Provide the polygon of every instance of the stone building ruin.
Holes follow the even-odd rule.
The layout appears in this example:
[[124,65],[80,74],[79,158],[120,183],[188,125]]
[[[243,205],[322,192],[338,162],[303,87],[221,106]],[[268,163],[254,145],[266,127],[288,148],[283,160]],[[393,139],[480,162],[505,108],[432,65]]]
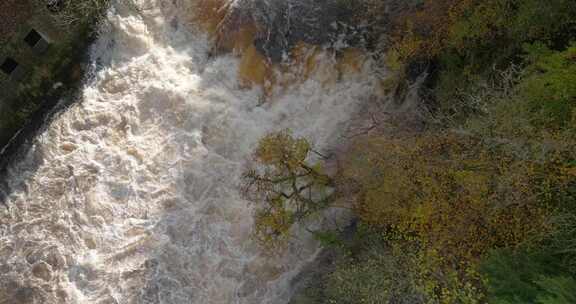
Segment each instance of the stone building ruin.
[[68,28],[64,29],[57,21],[59,9],[64,4],[64,0],[1,0],[0,5],[0,109],[14,97],[16,91],[20,85],[25,84],[27,79],[37,66],[41,65],[47,56],[52,56],[48,52],[52,44],[57,44],[67,38],[71,33],[72,29]]

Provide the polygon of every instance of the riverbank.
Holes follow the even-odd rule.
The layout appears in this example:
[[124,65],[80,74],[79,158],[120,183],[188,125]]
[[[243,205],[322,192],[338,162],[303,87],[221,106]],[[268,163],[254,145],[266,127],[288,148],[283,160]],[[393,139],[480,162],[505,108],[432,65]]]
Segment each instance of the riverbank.
[[320,232],[332,236],[326,244],[327,252],[338,252],[337,259],[330,255],[310,270],[307,288],[300,288],[292,304],[337,303],[571,303],[576,301],[575,207],[576,195],[576,140],[574,136],[576,88],[576,23],[576,5],[570,1],[557,0],[543,8],[539,1],[468,1],[427,1],[396,16],[397,20],[389,35],[382,59],[395,75],[386,83],[390,94],[401,100],[414,71],[427,66],[431,74],[419,94],[427,110],[423,128],[402,129],[392,124],[385,134],[363,133],[347,153],[336,179],[336,191],[353,200],[353,210],[359,225],[352,245],[334,231]]
[[27,143],[41,132],[59,112],[80,99],[80,90],[89,68],[89,56],[88,51],[90,46],[98,36],[96,29],[98,25],[96,18],[92,22],[88,22],[66,45],[60,46],[58,51],[60,54],[50,66],[54,69],[50,71],[49,76],[45,76],[39,85],[22,94],[11,103],[15,105],[20,105],[13,110],[15,118],[10,125],[3,128],[0,144],[0,176],[5,176],[7,168],[20,155],[26,152],[21,150],[26,147]]

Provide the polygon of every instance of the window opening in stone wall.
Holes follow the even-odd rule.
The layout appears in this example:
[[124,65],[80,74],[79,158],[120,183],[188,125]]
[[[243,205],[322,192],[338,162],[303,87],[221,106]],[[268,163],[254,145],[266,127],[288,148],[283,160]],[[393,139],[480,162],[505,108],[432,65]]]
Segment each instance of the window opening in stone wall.
[[18,65],[18,63],[14,60],[11,58],[6,58],[2,64],[0,66],[0,70],[5,73],[9,75],[10,75],[17,69]]
[[32,29],[23,40],[31,47],[35,47],[37,44],[42,38],[42,37],[36,30]]

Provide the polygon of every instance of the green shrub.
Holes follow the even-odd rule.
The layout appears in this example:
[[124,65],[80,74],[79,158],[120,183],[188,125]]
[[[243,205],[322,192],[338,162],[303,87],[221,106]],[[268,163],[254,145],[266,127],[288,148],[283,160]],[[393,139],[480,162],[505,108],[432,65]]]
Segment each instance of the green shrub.
[[[526,62],[522,56],[525,44],[536,44],[556,50],[564,50],[576,37],[576,2],[569,0],[548,0],[544,6],[541,0],[461,0],[455,1],[441,0],[448,3],[453,10],[449,18],[445,17],[449,29],[443,29],[446,25],[435,25],[437,29],[447,33],[439,52],[434,57],[438,62],[438,81],[435,86],[434,96],[444,114],[455,119],[458,124],[467,117],[479,114],[474,104],[467,104],[466,96],[477,93],[478,86],[482,87],[484,82],[492,82],[500,70],[506,70],[511,64],[534,63],[533,61]],[[526,95],[533,96],[552,78],[564,79],[566,85],[575,81],[567,75],[574,75],[573,71],[567,68],[562,76],[556,67],[562,66],[567,67],[570,63],[562,59],[563,55],[558,54],[552,57],[539,57],[536,65],[547,67],[539,79],[534,79],[523,89],[534,88]],[[547,101],[544,107],[537,108],[541,116],[550,115],[551,119],[542,123],[557,124],[567,120],[571,113],[562,100],[549,98],[562,91],[552,86],[545,88],[544,93]],[[420,37],[420,40],[435,39],[435,34],[428,37]]]
[[528,75],[523,78],[519,84],[520,92],[520,98],[525,99],[529,107],[534,124],[549,128],[561,128],[574,125],[576,116],[574,109],[576,102],[576,44],[572,44],[569,48],[561,52],[553,51],[541,43],[536,43],[531,45],[526,45],[527,57],[531,64],[527,67]]
[[561,304],[575,303],[576,297],[576,281],[565,272],[560,257],[549,252],[542,252],[532,253],[528,251],[522,251],[515,253],[509,250],[496,250],[489,255],[483,263],[481,269],[487,281],[489,303],[497,304],[532,303],[549,304],[556,303]]
[[415,242],[389,242],[384,234],[379,230],[371,229],[363,225],[355,234],[352,242],[348,244],[350,250],[340,251],[333,268],[319,278],[291,303],[296,304],[308,303],[321,304],[385,304],[389,303],[406,304],[412,304],[425,303],[424,289],[422,285],[422,278],[417,270],[420,253],[418,247]]
[[421,303],[422,296],[418,290],[416,275],[409,267],[415,263],[409,259],[410,253],[394,252],[387,252],[385,248],[370,248],[355,258],[340,262],[336,270],[328,276],[327,284],[325,292],[327,296],[328,303],[349,304],[356,303],[361,304],[400,303]]
[[545,293],[538,295],[536,302],[540,304],[565,304],[576,303],[576,281],[574,278],[561,276],[554,277],[542,277],[537,280],[536,283]]

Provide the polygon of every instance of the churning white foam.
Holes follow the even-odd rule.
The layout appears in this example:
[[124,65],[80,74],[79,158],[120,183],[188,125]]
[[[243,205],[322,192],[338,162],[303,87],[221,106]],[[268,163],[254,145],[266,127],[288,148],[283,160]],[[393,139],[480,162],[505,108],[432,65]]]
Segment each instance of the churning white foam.
[[240,198],[236,187],[241,170],[259,138],[271,131],[289,128],[310,140],[318,149],[326,149],[337,143],[339,131],[373,90],[375,79],[368,73],[349,74],[330,84],[323,81],[335,59],[327,52],[319,56],[317,70],[310,78],[274,94],[262,105],[260,89],[240,89],[237,73],[239,59],[231,55],[210,58],[207,38],[186,23],[187,1],[140,0],[138,12],[116,3],[110,11],[109,22],[93,49],[95,76],[83,87],[83,99],[60,116],[34,141],[31,149],[10,170],[8,184],[12,191],[6,202],[12,207],[0,216],[0,303],[251,303],[286,303],[290,295],[289,281],[297,272],[299,267],[317,251],[317,245],[304,235],[283,257],[266,258],[249,239],[252,221],[250,204]]

